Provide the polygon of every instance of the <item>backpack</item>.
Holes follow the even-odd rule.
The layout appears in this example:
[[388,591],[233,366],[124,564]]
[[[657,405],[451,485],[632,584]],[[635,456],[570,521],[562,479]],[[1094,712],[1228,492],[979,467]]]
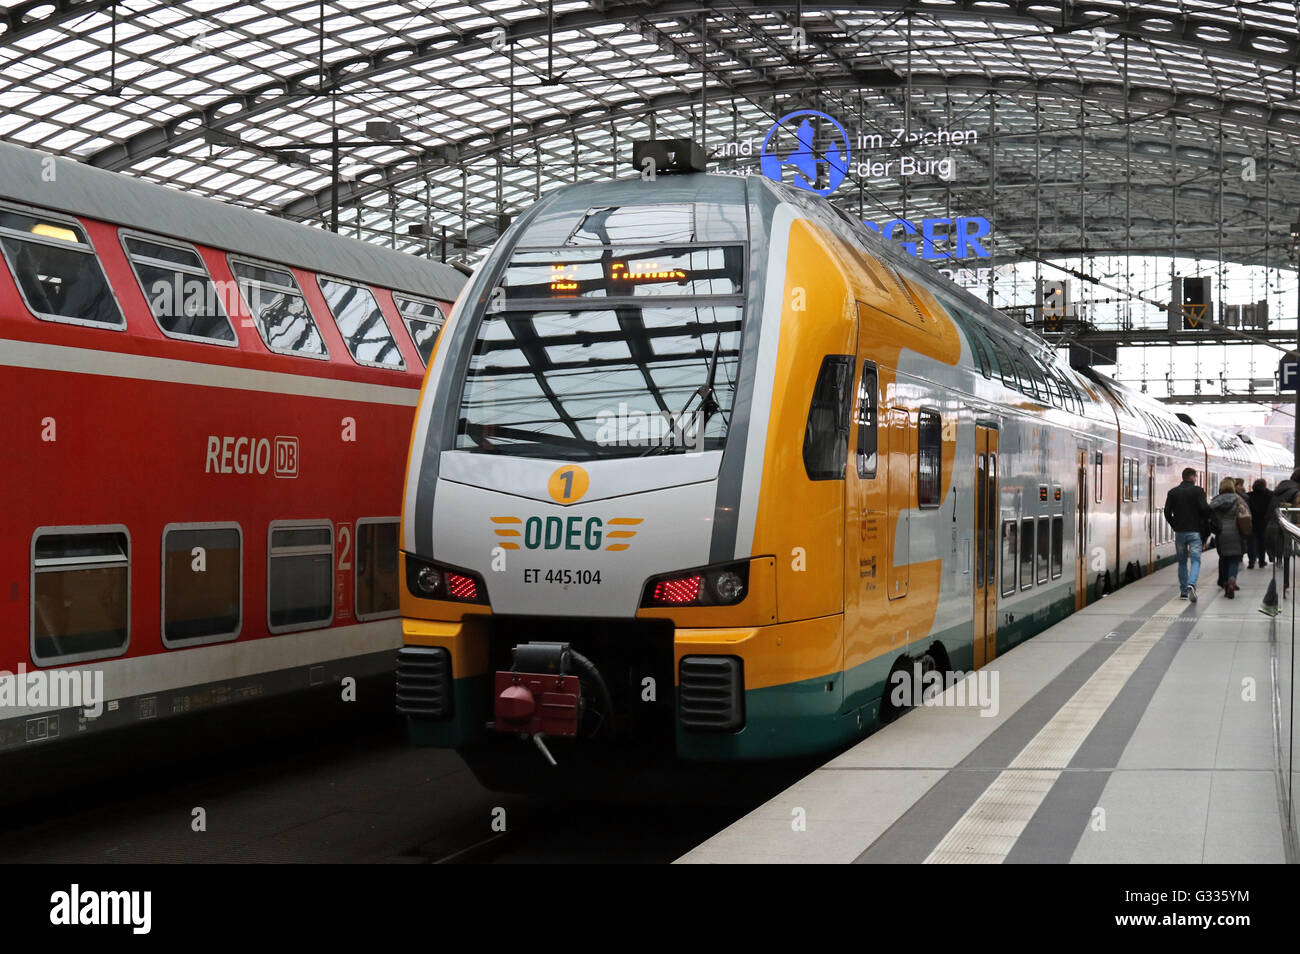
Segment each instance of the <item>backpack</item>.
[[1244,537],[1249,536],[1253,531],[1253,521],[1248,507],[1243,503],[1239,501],[1236,510],[1236,524],[1238,532]]

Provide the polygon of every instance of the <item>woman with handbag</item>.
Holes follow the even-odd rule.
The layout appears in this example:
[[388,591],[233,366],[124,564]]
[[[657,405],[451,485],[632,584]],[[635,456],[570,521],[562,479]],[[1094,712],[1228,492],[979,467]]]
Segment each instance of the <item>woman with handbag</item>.
[[1236,491],[1233,479],[1226,476],[1220,483],[1219,492],[1209,503],[1215,519],[1215,532],[1219,557],[1218,583],[1224,588],[1225,597],[1233,599],[1237,590],[1236,576],[1241,562],[1246,536],[1253,531],[1249,507]]

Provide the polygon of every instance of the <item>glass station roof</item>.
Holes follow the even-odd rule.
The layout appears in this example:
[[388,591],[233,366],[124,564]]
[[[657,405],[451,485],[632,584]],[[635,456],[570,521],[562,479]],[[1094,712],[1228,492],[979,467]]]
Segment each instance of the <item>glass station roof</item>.
[[[855,165],[831,200],[871,221],[980,214],[996,224],[996,255],[1058,256],[1114,249],[1145,254],[1169,249],[1259,264],[1280,264],[1300,199],[1300,14],[1294,2],[1027,2],[1023,0],[937,0],[831,4],[728,0],[721,2],[451,2],[187,2],[46,0],[8,6],[0,21],[0,138],[325,228],[333,218],[333,139],[339,140],[338,224],[342,231],[420,254],[474,260],[510,217],[560,183],[630,174],[631,143],[639,138],[689,136],[706,145],[720,170],[757,169],[757,147],[776,118],[801,108],[824,111],[855,131]],[[951,157],[951,172],[898,174],[902,157]],[[941,131],[972,133],[932,147]],[[891,169],[856,165],[860,159],[894,163]]]

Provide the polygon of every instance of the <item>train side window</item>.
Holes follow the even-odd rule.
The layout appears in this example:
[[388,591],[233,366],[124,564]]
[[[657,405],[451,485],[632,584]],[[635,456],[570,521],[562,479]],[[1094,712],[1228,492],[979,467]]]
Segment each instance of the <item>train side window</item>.
[[1034,396],[1043,404],[1051,404],[1047,394],[1048,386],[1043,369],[1036,359],[1031,356],[1026,359],[1030,372]]
[[1008,596],[1016,593],[1017,553],[1017,521],[1012,519],[1002,521],[1001,542],[1002,578],[1001,595]]
[[240,633],[242,613],[242,535],[237,523],[170,525],[163,530],[162,641],[168,648],[203,644],[236,639]]
[[986,545],[986,584],[992,587],[996,571],[997,543],[993,536],[993,531],[997,521],[998,493],[998,476],[997,453],[990,453],[988,457],[988,483],[985,498],[985,522],[988,529]]
[[33,660],[42,665],[116,656],[126,652],[129,636],[130,586],[130,540],[126,527],[67,527],[39,529],[32,538],[31,652]]
[[1121,480],[1122,500],[1127,501],[1131,501],[1131,461],[1128,457],[1121,458]]
[[1000,371],[1004,385],[1009,388],[1020,390],[1020,384],[1017,378],[1015,369],[1011,360],[1006,353],[998,349],[995,344],[995,350]]
[[1043,377],[1043,370],[1032,355],[1026,355],[1023,360],[1030,378],[1030,391],[1041,402],[1048,405],[1047,384]]
[[1032,379],[1028,368],[1022,358],[1013,354],[1011,359],[1015,367],[1017,379],[1017,386],[1020,391],[1027,395],[1032,395],[1034,388]]
[[394,301],[405,323],[423,364],[427,367],[439,333],[445,323],[446,318],[438,304],[432,301],[402,296],[394,294]]
[[356,530],[355,591],[355,612],[357,619],[362,621],[395,616],[399,611],[398,564],[398,520],[394,518],[377,519],[368,518],[357,521]]
[[1051,532],[1051,518],[1043,516],[1037,519],[1037,547],[1036,570],[1036,581],[1040,584],[1048,582],[1049,576],[1049,567],[1052,549]]
[[933,508],[940,506],[943,488],[942,471],[942,422],[940,414],[936,411],[923,409],[918,412],[918,479],[917,484],[918,506],[922,508]]
[[268,542],[268,584],[267,589],[268,625],[272,634],[327,626],[333,616],[333,528],[329,522],[282,521],[271,524]]
[[985,376],[1001,376],[1001,368],[997,351],[991,339],[981,330],[976,333],[982,337],[985,351],[990,364],[990,375]]
[[1050,369],[1045,369],[1045,380],[1048,402],[1058,408],[1062,407],[1060,391],[1055,373]]
[[1051,541],[1050,574],[1052,579],[1058,579],[1063,573],[1063,515],[1056,515],[1051,518]]
[[1034,582],[1035,543],[1034,536],[1035,522],[1033,518],[1022,518],[1020,525],[1020,539],[1019,544],[1020,564],[1019,580],[1021,590],[1030,588]]
[[866,360],[863,364],[858,393],[857,468],[859,477],[865,478],[876,477],[877,468],[878,436],[878,374],[876,365]]
[[317,280],[323,296],[348,349],[354,360],[361,364],[393,369],[405,370],[405,363],[374,296],[370,289],[357,284],[318,276]]
[[1034,366],[1032,360],[1026,358],[1022,352],[1014,358],[1020,379],[1023,393],[1029,396],[1037,397],[1039,387]]
[[824,357],[814,387],[808,414],[803,445],[803,456],[806,472],[810,480],[844,480],[850,422],[854,358],[848,355],[829,355]]
[[236,336],[202,259],[193,247],[166,240],[122,232],[121,240],[148,306],[160,329],[168,336],[188,340],[236,346]]
[[127,325],[86,232],[77,221],[0,205],[0,246],[28,310],[43,320],[122,330]]
[[268,348],[277,353],[327,359],[328,352],[308,306],[291,272],[285,269],[232,260],[231,268],[254,323]]
[[1103,501],[1103,476],[1104,470],[1103,459],[1103,453],[1097,450],[1094,455],[1094,478],[1095,502],[1100,503]]
[[990,371],[989,360],[979,336],[978,332],[972,329],[969,333],[972,354],[983,377],[990,378]]

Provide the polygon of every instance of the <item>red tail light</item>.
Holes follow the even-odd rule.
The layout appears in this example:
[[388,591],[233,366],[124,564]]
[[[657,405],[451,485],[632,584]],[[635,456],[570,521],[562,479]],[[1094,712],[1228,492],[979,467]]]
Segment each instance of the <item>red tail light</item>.
[[476,600],[478,597],[476,581],[471,577],[449,571],[447,575],[448,590],[453,598],[465,600]]
[[749,574],[748,560],[691,570],[682,570],[649,579],[644,586],[640,605],[644,607],[725,606],[736,605],[747,597]]
[[484,604],[489,603],[485,584],[481,577],[471,571],[458,570],[447,565],[428,561],[408,553],[405,557],[407,588],[412,595],[422,599],[445,600]]
[[702,580],[702,576],[698,575],[660,581],[655,584],[652,598],[656,602],[672,604],[681,604],[694,602],[698,599]]

